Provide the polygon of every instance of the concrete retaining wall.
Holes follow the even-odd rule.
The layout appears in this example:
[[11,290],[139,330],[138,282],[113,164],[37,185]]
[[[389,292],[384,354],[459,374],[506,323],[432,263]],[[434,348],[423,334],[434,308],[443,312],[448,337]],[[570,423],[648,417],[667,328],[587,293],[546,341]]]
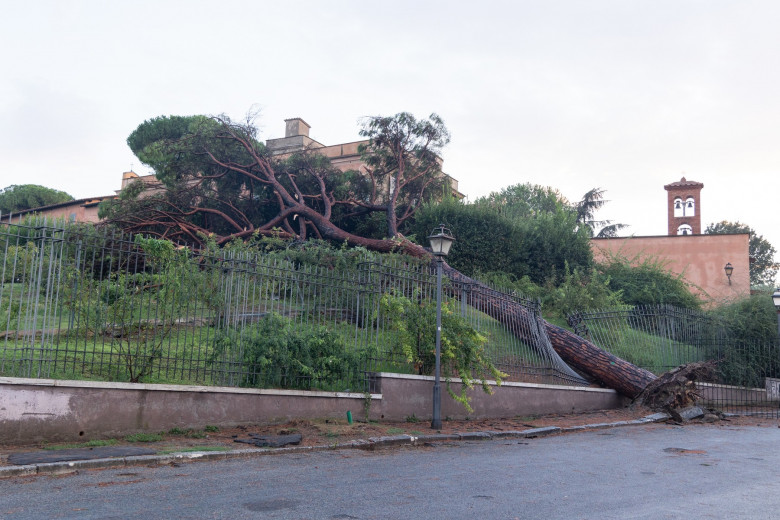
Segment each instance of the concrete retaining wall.
[[[422,420],[430,420],[432,405],[432,377],[381,373],[375,376],[376,393],[369,394],[170,385],[115,383],[12,378],[0,378],[0,444],[24,444],[40,442],[57,442],[115,437],[140,432],[158,432],[174,428],[201,428],[207,425],[227,426],[232,425],[281,422],[298,418],[344,418],[349,410],[356,419],[363,419],[367,411],[371,419],[401,421],[413,415]],[[442,416],[453,418],[496,418],[548,413],[564,413],[622,407],[627,401],[612,390],[522,383],[506,383],[500,387],[493,385],[494,395],[484,394],[481,389],[471,390],[473,413],[452,400],[443,388]],[[459,382],[452,387],[459,391]]]
[[702,398],[701,405],[717,407],[728,405],[756,405],[767,404],[772,401],[778,401],[768,397],[766,389],[758,388],[751,388],[723,385],[703,383],[698,383],[697,386]]

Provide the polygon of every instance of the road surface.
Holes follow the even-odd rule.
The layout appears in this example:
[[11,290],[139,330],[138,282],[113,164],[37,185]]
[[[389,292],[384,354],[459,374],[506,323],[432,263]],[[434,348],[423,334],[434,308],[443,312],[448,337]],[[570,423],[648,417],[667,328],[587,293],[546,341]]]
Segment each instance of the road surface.
[[366,452],[349,450],[190,463],[177,466],[128,468],[82,472],[76,475],[28,477],[0,481],[0,519],[74,518],[79,519],[241,519],[258,518],[281,519],[622,519],[749,519],[780,518],[780,427],[651,426],[612,429],[534,439],[442,443],[436,446]]

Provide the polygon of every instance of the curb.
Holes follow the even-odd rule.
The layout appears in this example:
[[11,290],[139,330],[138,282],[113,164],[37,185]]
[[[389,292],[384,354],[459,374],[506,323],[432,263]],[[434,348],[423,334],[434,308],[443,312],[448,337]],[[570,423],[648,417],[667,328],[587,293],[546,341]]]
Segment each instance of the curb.
[[553,426],[517,431],[491,431],[448,434],[435,434],[415,436],[401,435],[374,437],[329,445],[247,449],[223,451],[180,452],[160,455],[141,455],[121,457],[0,467],[0,479],[40,475],[61,475],[77,473],[82,470],[106,468],[176,464],[201,460],[207,461],[224,460],[265,455],[279,455],[291,453],[314,452],[348,449],[373,450],[388,447],[401,446],[434,445],[439,442],[454,441],[480,441],[496,439],[523,438],[531,439],[559,433],[568,433],[647,424],[664,421],[671,417],[665,413],[656,413],[636,420],[602,423],[561,428]]

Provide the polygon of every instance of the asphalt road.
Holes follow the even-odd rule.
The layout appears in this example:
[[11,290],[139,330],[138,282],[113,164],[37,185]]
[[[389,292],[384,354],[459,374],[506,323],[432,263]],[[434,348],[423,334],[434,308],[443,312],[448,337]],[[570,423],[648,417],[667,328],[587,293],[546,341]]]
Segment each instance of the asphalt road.
[[613,429],[535,439],[447,443],[436,446],[368,452],[353,450],[262,457],[149,468],[143,467],[83,472],[79,475],[28,477],[0,481],[0,519],[76,518],[81,519],[143,518],[148,519],[234,519],[257,518],[296,519],[606,519],[764,519],[780,517],[780,427],[652,426]]

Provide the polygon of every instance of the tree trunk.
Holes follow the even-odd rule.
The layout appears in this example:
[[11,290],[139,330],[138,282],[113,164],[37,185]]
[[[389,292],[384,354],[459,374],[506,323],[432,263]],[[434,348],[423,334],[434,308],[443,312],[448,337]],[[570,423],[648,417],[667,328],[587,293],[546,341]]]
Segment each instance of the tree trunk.
[[655,375],[607,352],[590,342],[563,328],[546,322],[546,331],[553,347],[560,357],[573,368],[579,372],[587,375],[601,384],[631,398],[638,396],[648,384],[656,379]]
[[[573,369],[602,385],[615,390],[621,394],[630,398],[637,397],[650,382],[656,379],[655,375],[603,350],[591,342],[567,330],[544,321],[544,326],[553,348],[560,358]],[[528,318],[529,311],[519,303],[510,303],[503,299],[499,299],[496,291],[462,274],[445,263],[445,272],[450,279],[457,282],[470,284],[473,290],[469,291],[471,302],[479,301],[479,309],[505,325],[520,317]],[[523,328],[509,327],[510,331],[520,339],[530,344],[536,344],[537,338],[523,336],[533,333]]]

